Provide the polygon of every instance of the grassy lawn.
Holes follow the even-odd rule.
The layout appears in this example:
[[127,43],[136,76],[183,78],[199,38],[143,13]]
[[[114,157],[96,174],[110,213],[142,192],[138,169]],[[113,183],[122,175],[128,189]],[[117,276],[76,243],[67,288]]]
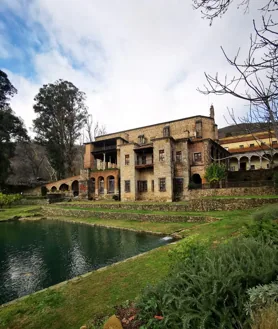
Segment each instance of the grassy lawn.
[[[101,271],[96,271],[81,279],[53,289],[48,289],[44,291],[30,296],[6,307],[0,308],[0,329],[35,329],[40,328],[65,329],[75,329],[86,323],[89,319],[112,314],[114,306],[128,300],[133,300],[148,283],[156,283],[165,277],[169,269],[168,251],[173,245],[169,245],[154,250],[139,257],[107,268]],[[70,220],[123,228],[130,228],[138,230],[144,230],[168,234],[178,231],[184,237],[196,233],[213,241],[224,239],[239,233],[244,225],[252,223],[251,217],[253,210],[236,211],[194,212],[183,213],[189,215],[205,215],[220,218],[217,222],[200,224],[192,223],[158,223],[121,220],[107,220],[88,218],[64,218]],[[33,206],[11,208],[0,213],[2,219],[20,214],[24,216],[36,211],[40,208]]]
[[6,220],[12,218],[16,216],[23,217],[28,217],[33,216],[40,213],[40,207],[38,206],[28,206],[24,205],[26,206],[14,206],[10,208],[6,208],[0,209],[0,221],[2,220]]
[[197,225],[200,225],[204,223],[197,224],[195,223],[181,223],[183,222],[175,223],[164,223],[144,221],[141,222],[132,220],[110,220],[102,219],[88,218],[84,218],[68,217],[64,218],[60,216],[58,216],[52,219],[62,219],[71,220],[75,222],[79,222],[98,225],[102,226],[106,226],[116,228],[122,228],[131,229],[139,231],[147,231],[156,233],[171,234],[175,232],[191,228]]

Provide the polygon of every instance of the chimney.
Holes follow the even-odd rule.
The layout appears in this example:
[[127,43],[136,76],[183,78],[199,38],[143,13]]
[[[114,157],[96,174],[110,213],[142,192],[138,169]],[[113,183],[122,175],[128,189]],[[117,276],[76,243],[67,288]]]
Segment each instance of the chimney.
[[214,111],[214,107],[215,106],[211,105],[210,110],[210,117],[214,119],[215,115]]

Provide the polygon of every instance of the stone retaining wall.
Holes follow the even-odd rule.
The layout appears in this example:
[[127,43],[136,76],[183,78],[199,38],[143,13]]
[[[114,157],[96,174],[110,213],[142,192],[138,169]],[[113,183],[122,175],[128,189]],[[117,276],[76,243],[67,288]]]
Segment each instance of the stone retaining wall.
[[188,195],[189,199],[197,199],[205,197],[218,196],[236,196],[257,195],[258,197],[261,195],[274,195],[278,194],[278,189],[274,187],[270,187],[264,186],[266,187],[242,187],[228,188],[206,189],[202,189],[190,190],[188,191]]
[[131,220],[138,221],[161,222],[211,222],[219,219],[207,216],[198,216],[176,215],[170,215],[142,214],[111,212],[106,212],[83,210],[64,209],[53,207],[42,207],[42,212],[45,216],[49,217],[58,216],[75,217],[82,218],[91,218],[113,220]]
[[[75,204],[73,205],[81,208],[87,208],[110,209],[135,210],[161,211],[165,212],[169,211],[173,212],[178,211],[180,212],[183,211],[215,211],[252,209],[252,208],[257,207],[268,204],[278,203],[278,196],[277,198],[269,199],[257,198],[251,199],[239,199],[235,198],[229,199],[192,199],[185,203],[163,203],[151,204],[129,203],[121,203],[117,202],[113,203],[102,203],[90,202]],[[62,203],[61,206],[65,207],[69,206],[70,207],[74,206],[70,203]]]

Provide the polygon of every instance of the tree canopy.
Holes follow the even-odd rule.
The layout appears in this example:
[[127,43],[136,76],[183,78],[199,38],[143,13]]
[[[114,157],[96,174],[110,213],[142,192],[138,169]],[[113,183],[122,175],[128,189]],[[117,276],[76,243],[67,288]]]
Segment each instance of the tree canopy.
[[219,182],[227,177],[227,170],[225,165],[224,164],[212,163],[206,169],[205,175],[205,179],[210,183]]
[[59,179],[72,175],[74,171],[73,162],[76,150],[75,143],[79,136],[87,115],[87,108],[85,104],[86,95],[70,82],[62,80],[59,80],[54,83],[44,85],[39,91],[35,98],[34,110],[38,117],[33,121],[34,125],[34,130],[36,134],[36,140],[46,146],[50,162],[52,166],[57,172],[57,178]]
[[27,140],[28,138],[27,132],[21,119],[15,115],[10,107],[9,102],[10,98],[16,93],[16,90],[9,80],[7,76],[4,72],[0,70],[0,188],[3,188],[6,180],[10,172],[10,159],[14,154],[15,146],[15,142],[19,140]]

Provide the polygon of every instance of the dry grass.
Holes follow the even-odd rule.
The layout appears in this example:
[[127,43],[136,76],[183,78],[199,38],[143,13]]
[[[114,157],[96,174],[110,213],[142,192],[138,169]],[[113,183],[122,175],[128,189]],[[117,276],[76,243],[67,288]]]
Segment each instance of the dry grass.
[[271,306],[260,311],[258,313],[255,318],[254,324],[252,325],[252,329],[278,329],[278,303],[276,303]]

